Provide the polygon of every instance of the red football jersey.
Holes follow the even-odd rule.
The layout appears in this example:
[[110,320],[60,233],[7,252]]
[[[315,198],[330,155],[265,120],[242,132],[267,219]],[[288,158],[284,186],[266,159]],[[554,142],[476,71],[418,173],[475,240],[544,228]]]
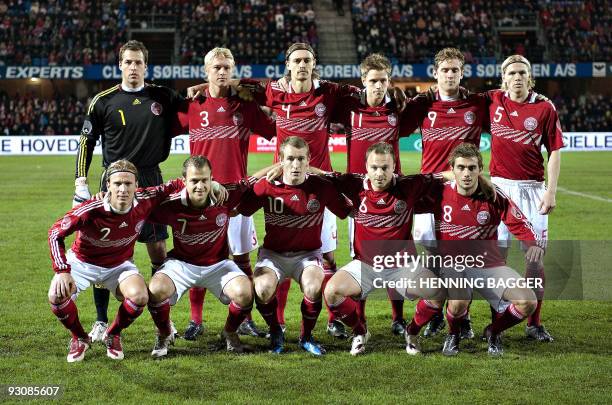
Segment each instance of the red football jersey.
[[[537,245],[544,248],[545,244],[520,209],[496,186],[497,197],[495,202],[487,201],[478,190],[473,196],[463,196],[456,191],[456,182],[452,181],[435,188],[430,195],[417,204],[416,212],[433,212],[435,219],[436,238],[439,242],[439,253],[443,255],[484,255],[485,268],[505,265],[505,259],[499,251],[497,240],[497,228],[502,221],[517,238],[530,246]],[[483,244],[474,241],[484,240],[491,241]],[[444,241],[466,241],[465,243],[453,242],[444,243]]]
[[55,272],[70,272],[70,266],[66,260],[64,239],[75,231],[79,232],[71,248],[79,260],[94,265],[108,268],[116,266],[132,258],[136,240],[145,221],[154,208],[160,204],[167,196],[183,187],[183,182],[179,180],[173,180],[163,185],[137,190],[135,199],[131,209],[126,214],[118,214],[113,211],[108,201],[108,196],[103,200],[89,200],[71,210],[62,218],[57,220],[50,230],[48,238],[53,268]]
[[307,176],[305,182],[299,185],[288,185],[277,181],[269,182],[265,177],[255,183],[252,198],[244,198],[239,207],[240,214],[250,216],[262,206],[264,210],[265,228],[266,233],[263,247],[281,253],[285,252],[308,251],[319,249],[322,245],[320,236],[322,228],[324,209],[327,208],[341,218],[345,218],[349,212],[348,203],[344,197],[338,193],[330,181],[317,176]]
[[[395,173],[401,173],[399,138],[411,135],[413,128],[405,126],[400,120],[396,106],[389,96],[385,97],[383,105],[374,107],[368,106],[366,99],[366,91],[362,90],[359,97],[346,97],[334,114],[333,121],[341,124],[346,128],[347,154],[347,173],[353,173],[366,174],[366,151],[372,145],[379,142],[386,142],[393,146],[396,160]],[[412,110],[411,114],[419,114],[415,111],[419,104],[416,99],[410,100],[406,108]],[[418,100],[425,100],[423,97]]]
[[244,192],[250,188],[249,181],[254,182],[256,178],[252,178],[233,184],[224,184],[229,193],[228,201],[219,206],[210,205],[204,208],[194,208],[190,204],[186,188],[169,196],[155,209],[149,218],[150,221],[172,226],[173,242],[174,248],[168,253],[168,257],[180,260],[197,266],[208,266],[229,258],[229,249],[227,241],[227,231],[230,213],[238,204]]
[[178,113],[178,118],[183,131],[189,131],[190,155],[204,155],[211,161],[216,180],[222,183],[236,182],[246,177],[247,169],[247,159],[249,144],[249,138],[252,131],[270,140],[275,134],[275,124],[259,107],[256,102],[241,100],[237,95],[233,94],[228,97],[213,98],[207,91],[205,96],[183,104]]
[[[333,174],[328,176],[341,193],[345,194],[352,201],[355,227],[354,248],[356,259],[370,261],[373,253],[377,254],[363,245],[366,241],[402,240],[413,241],[411,230],[412,228],[413,209],[416,202],[429,193],[431,188],[436,184],[442,184],[443,180],[442,176],[437,174],[402,176],[393,177],[392,184],[386,191],[372,191],[371,181],[364,176],[352,174],[339,175]],[[414,245],[411,241],[407,247],[410,254],[417,254]]]
[[442,101],[438,92],[436,92],[436,101],[434,101],[418,123],[422,137],[422,156],[421,173],[434,173],[449,170],[448,158],[451,151],[460,143],[469,142],[479,147],[482,129],[488,119],[487,102],[485,94],[472,94],[467,97],[451,101]]
[[331,114],[343,97],[353,93],[358,90],[352,86],[343,86],[327,81],[314,80],[311,91],[303,93],[294,93],[289,81],[288,85],[289,91],[284,91],[275,80],[267,83],[265,94],[257,95],[260,102],[271,108],[276,114],[277,149],[275,155],[275,161],[278,161],[278,147],[288,136],[300,136],[307,141],[310,151],[310,165],[317,168],[328,171],[332,170],[328,147],[329,135],[328,130]]
[[490,92],[492,101],[489,109],[492,140],[491,150],[490,175],[513,180],[529,180],[544,181],[544,161],[541,150],[542,144],[549,153],[563,147],[562,132],[558,116],[553,104],[549,101],[541,101],[536,99],[537,93],[530,92],[526,101],[522,103],[512,101],[506,91]]

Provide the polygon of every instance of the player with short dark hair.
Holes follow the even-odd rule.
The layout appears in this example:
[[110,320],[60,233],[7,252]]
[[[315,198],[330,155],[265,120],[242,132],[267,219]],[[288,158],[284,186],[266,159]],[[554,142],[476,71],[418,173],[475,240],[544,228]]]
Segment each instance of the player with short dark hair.
[[[437,82],[437,88],[433,94],[434,101],[421,115],[414,115],[413,128],[420,127],[422,142],[422,152],[421,173],[433,173],[448,170],[447,157],[456,145],[466,142],[479,146],[483,126],[488,126],[487,97],[486,93],[478,94],[467,94],[460,89],[460,83],[463,76],[465,61],[464,55],[458,48],[444,48],[437,52],[434,58],[434,77]],[[414,215],[414,238],[429,251],[435,252],[436,242],[433,216],[428,213]],[[438,313],[424,331],[425,338],[433,336],[444,327],[444,320],[443,313]],[[464,319],[463,334],[466,339],[474,336],[469,316]]]
[[[229,49],[217,47],[211,50],[205,55],[204,64],[208,79],[208,88],[198,97],[183,104],[179,112],[179,119],[182,129],[189,133],[190,154],[207,156],[215,167],[215,179],[222,183],[235,183],[246,177],[250,133],[255,133],[269,139],[275,136],[275,124],[260,108],[256,102],[242,100],[230,85],[235,66],[234,57]],[[233,260],[244,273],[252,277],[249,253],[258,247],[257,237],[253,218],[238,215],[230,217],[228,229],[228,240]],[[198,287],[190,288],[191,319],[184,335],[184,339],[193,340],[203,331],[202,312],[206,290]],[[259,332],[249,313],[246,320],[239,328],[239,333],[259,337]]]
[[244,349],[236,332],[239,326],[250,312],[253,300],[252,285],[247,276],[234,261],[228,260],[229,250],[227,229],[231,212],[239,203],[241,198],[250,187],[249,181],[253,182],[267,172],[268,168],[261,170],[249,179],[242,179],[239,183],[224,184],[229,192],[229,199],[221,205],[215,205],[215,199],[211,192],[212,184],[212,163],[204,156],[196,155],[187,159],[183,165],[183,180],[186,187],[167,197],[151,215],[151,221],[172,226],[174,248],[168,254],[168,258],[151,280],[149,286],[150,297],[149,310],[158,329],[157,337],[152,356],[158,358],[166,356],[168,352],[168,346],[174,343],[174,335],[171,330],[170,319],[170,306],[175,304],[186,291],[196,286],[210,289],[224,304],[228,304],[228,315],[222,334],[228,351],[241,353]]
[[[128,161],[122,160],[109,164],[105,177],[108,192],[103,200],[89,200],[77,206],[56,222],[50,230],[48,239],[55,276],[51,283],[48,295],[52,311],[72,334],[67,362],[81,361],[92,341],[80,324],[77,308],[74,300],[79,293],[94,284],[99,284],[110,290],[122,302],[112,325],[106,330],[102,340],[106,345],[108,357],[120,361],[124,356],[121,340],[121,331],[129,326],[141,313],[148,300],[147,288],[144,279],[132,261],[135,243],[149,213],[170,194],[182,187],[182,182],[178,181],[146,189],[137,189],[138,169]],[[65,251],[64,239],[78,230],[77,236],[70,250]]]
[[[98,94],[90,102],[81,133],[76,164],[75,196],[73,206],[90,198],[87,182],[87,175],[92,159],[95,146],[99,139],[102,144],[102,162],[105,169],[111,162],[121,159],[129,159],[139,170],[138,182],[143,187],[159,185],[163,182],[159,164],[168,158],[176,119],[177,107],[182,98],[173,90],[166,87],[144,83],[148,59],[148,51],[140,41],[130,40],[120,48],[119,67],[122,73],[122,82]],[[162,264],[166,256],[165,240],[168,236],[165,226],[155,226],[146,222],[139,237],[140,242],[146,243],[153,270]],[[90,334],[94,343],[102,338],[108,322],[107,313],[109,292],[94,287],[94,296],[97,312],[97,319]],[[105,182],[101,181],[100,189],[105,192]]]
[[407,176],[398,176],[394,174],[395,164],[395,152],[391,145],[382,142],[369,146],[366,157],[367,175],[349,174],[330,176],[335,186],[351,200],[354,208],[352,213],[355,223],[354,260],[343,267],[333,276],[327,285],[324,294],[329,309],[348,326],[353,329],[354,336],[350,353],[356,355],[364,353],[370,334],[363,320],[358,316],[356,299],[363,299],[377,286],[376,279],[395,282],[412,280],[417,288],[407,287],[395,287],[396,292],[404,297],[423,297],[417,305],[415,318],[405,333],[407,354],[418,354],[420,350],[416,335],[421,327],[426,324],[442,305],[444,295],[443,290],[432,288],[421,288],[419,280],[425,281],[436,278],[435,274],[417,263],[411,262],[412,268],[396,266],[378,271],[373,268],[373,255],[378,255],[384,247],[381,241],[409,241],[404,247],[409,254],[416,255],[411,230],[414,203],[437,184],[442,184],[443,176],[427,174]]
[[[533,89],[535,83],[532,76],[530,63],[523,55],[511,55],[502,64],[502,90],[491,94],[492,99],[489,108],[491,132],[491,151],[490,172],[492,181],[504,191],[517,205],[525,215],[542,239],[548,240],[548,216],[556,206],[555,198],[560,169],[560,149],[564,146],[559,118],[554,106],[550,100],[541,98]],[[528,319],[526,333],[528,337],[541,341],[553,341],[552,336],[541,323],[540,314],[544,292],[543,288],[537,291],[538,303],[536,310]],[[526,278],[544,277],[544,265],[542,260],[538,262],[526,262]],[[500,224],[498,232],[500,242],[508,246],[511,236],[504,224]],[[546,185],[544,179],[544,158],[541,151],[542,145],[547,149],[548,156]]]
[[253,198],[245,198],[239,208],[244,215],[251,215],[262,207],[264,211],[266,234],[263,247],[259,251],[253,280],[254,284],[256,305],[258,309],[270,328],[271,349],[272,353],[281,353],[284,349],[284,334],[277,316],[277,302],[276,291],[281,281],[290,277],[299,282],[304,295],[301,306],[302,320],[299,344],[301,348],[317,356],[325,353],[322,347],[314,341],[312,332],[322,307],[321,294],[321,285],[324,278],[321,247],[321,228],[323,224],[324,209],[328,208],[338,216],[345,217],[347,213],[346,202],[329,181],[316,176],[308,176],[310,152],[308,144],[303,138],[291,136],[284,139],[279,146],[282,175],[282,181],[260,179],[253,187]]
[[[442,268],[440,276],[447,279],[483,280],[483,285],[472,288],[450,288],[446,314],[449,330],[442,352],[448,356],[458,355],[462,320],[466,317],[473,290],[478,291],[500,315],[486,328],[484,333],[489,345],[488,353],[492,356],[499,356],[503,354],[501,335],[503,331],[519,323],[535,310],[537,303],[533,289],[507,286],[511,282],[516,282],[522,278],[516,271],[506,265],[505,257],[499,250],[497,244],[497,228],[502,221],[517,238],[527,245],[526,260],[530,262],[538,262],[544,254],[544,242],[514,202],[498,188],[494,200],[483,193],[481,177],[483,166],[482,156],[477,147],[469,143],[463,143],[454,148],[449,157],[449,163],[456,180],[435,187],[430,194],[417,205],[417,212],[432,212],[435,219],[436,237],[438,241],[437,253],[445,257],[464,257],[481,258],[477,266]],[[488,280],[494,280],[496,287],[490,288]]]
[[[399,138],[412,135],[415,118],[424,114],[430,102],[424,93],[408,101],[404,112],[400,112],[398,106],[388,93],[391,83],[391,63],[384,55],[374,53],[365,58],[360,65],[361,78],[364,88],[354,97],[345,99],[334,113],[333,121],[341,123],[346,131],[347,159],[347,173],[367,174],[364,158],[367,150],[370,146],[379,142],[389,143],[394,149],[395,173],[401,173]],[[394,289],[387,289],[392,308],[392,333],[399,335],[404,334],[406,324],[403,314],[403,297],[396,294]],[[330,319],[327,331],[343,330],[343,323]],[[354,236],[354,224],[352,218],[348,218],[349,239],[352,256],[352,243]],[[365,323],[365,302],[360,302],[359,313]],[[325,275],[331,277],[333,273]]]

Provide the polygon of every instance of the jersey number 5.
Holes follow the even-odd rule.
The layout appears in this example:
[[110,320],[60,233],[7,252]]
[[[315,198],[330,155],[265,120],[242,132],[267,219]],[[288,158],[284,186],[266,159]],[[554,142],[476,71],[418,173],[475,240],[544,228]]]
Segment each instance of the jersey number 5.
[[494,114],[494,122],[498,123],[501,121],[503,108],[504,107],[498,106]]

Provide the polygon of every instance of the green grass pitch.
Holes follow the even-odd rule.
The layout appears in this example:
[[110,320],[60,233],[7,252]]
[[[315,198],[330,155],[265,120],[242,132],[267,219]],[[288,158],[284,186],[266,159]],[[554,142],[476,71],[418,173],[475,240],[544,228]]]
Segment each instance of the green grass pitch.
[[[609,403],[612,380],[612,355],[608,345],[612,329],[611,281],[609,243],[600,242],[600,249],[584,249],[583,289],[587,301],[547,301],[543,309],[543,321],[556,339],[553,344],[540,344],[524,340],[522,324],[506,333],[504,358],[488,359],[485,343],[477,339],[462,343],[463,352],[456,358],[444,358],[440,353],[443,337],[422,341],[425,355],[413,358],[405,353],[403,339],[390,335],[390,304],[384,299],[370,299],[367,309],[369,327],[373,335],[366,355],[354,359],[349,354],[350,342],[334,340],[325,334],[326,312],[322,313],[314,333],[329,351],[323,359],[314,358],[298,349],[300,290],[293,284],[287,309],[287,353],[278,357],[267,354],[267,340],[248,338],[243,340],[254,347],[257,353],[246,355],[227,355],[218,341],[227,310],[209,293],[204,316],[207,331],[197,342],[178,340],[168,359],[155,362],[149,358],[154,340],[154,327],[147,310],[124,334],[125,361],[115,362],[107,358],[101,345],[93,346],[82,363],[68,365],[65,360],[69,335],[51,313],[47,301],[47,290],[52,274],[47,244],[47,231],[53,221],[70,208],[73,190],[74,156],[51,156],[47,157],[0,157],[2,192],[0,196],[0,246],[2,269],[0,324],[0,385],[63,385],[63,400],[69,403],[129,402],[174,403],[208,402],[213,403],[400,403]],[[557,195],[558,207],[550,218],[550,238],[562,240],[612,240],[612,152],[562,153],[561,188]],[[96,316],[90,291],[85,291],[78,300],[81,321],[87,330]],[[487,306],[479,300],[472,309],[475,332],[479,333],[490,318]],[[340,266],[348,261],[346,223],[338,221],[339,245],[336,258]],[[188,300],[185,296],[172,311],[172,319],[182,331],[188,322]],[[179,174],[185,155],[171,156],[162,166],[166,180]],[[138,244],[134,260],[148,280],[149,276],[148,258],[143,245]],[[416,172],[421,157],[415,153],[402,154],[404,173]],[[251,154],[249,173],[271,162],[270,154]],[[100,173],[100,157],[94,157],[89,182],[95,186]],[[334,168],[344,170],[344,154],[333,154]],[[261,214],[256,217],[259,238],[264,237]],[[415,304],[405,304],[406,318],[411,318]],[[111,301],[109,314],[112,318],[118,302]],[[264,322],[254,310],[255,321],[263,328]]]

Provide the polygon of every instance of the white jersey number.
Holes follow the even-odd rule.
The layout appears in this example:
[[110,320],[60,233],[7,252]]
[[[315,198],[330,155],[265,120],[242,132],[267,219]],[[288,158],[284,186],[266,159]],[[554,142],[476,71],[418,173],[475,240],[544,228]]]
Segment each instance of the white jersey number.
[[448,205],[444,205],[443,210],[444,210],[444,214],[443,217],[444,221],[449,223],[452,221],[452,217],[451,215],[452,211],[452,207]]
[[437,117],[437,113],[433,111],[431,111],[428,113],[428,117],[430,120],[431,121],[430,128],[434,126],[435,121]]
[[494,122],[498,123],[501,121],[503,108],[504,107],[498,106],[494,114]]
[[282,214],[283,213],[284,203],[283,199],[281,197],[277,197],[273,198],[269,196],[268,198],[269,202],[269,208],[270,212],[278,214]]
[[201,127],[205,127],[209,126],[208,113],[208,111],[202,111],[201,110],[200,115],[202,119],[202,122],[200,123]]

